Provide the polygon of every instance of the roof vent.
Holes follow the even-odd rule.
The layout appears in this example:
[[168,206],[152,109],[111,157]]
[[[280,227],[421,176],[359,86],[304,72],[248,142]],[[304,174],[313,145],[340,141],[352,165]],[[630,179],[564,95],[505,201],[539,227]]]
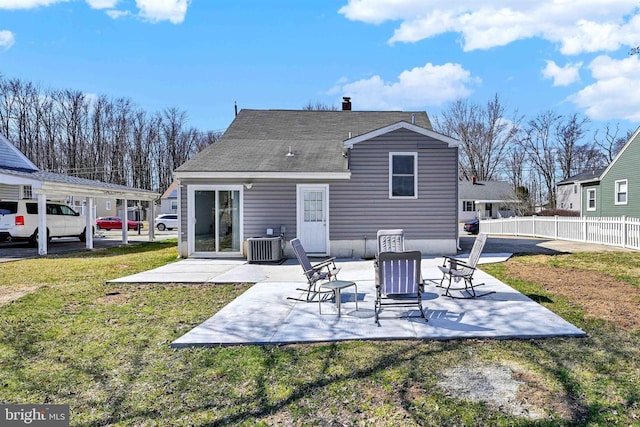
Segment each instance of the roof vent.
[[291,157],[295,156],[295,154],[292,150],[292,146],[289,146],[289,150],[287,154],[286,155],[287,157]]
[[343,97],[342,108],[343,111],[350,111],[351,109],[351,98],[349,97]]
[[414,113],[412,114],[411,123],[415,125],[416,123],[416,114]]

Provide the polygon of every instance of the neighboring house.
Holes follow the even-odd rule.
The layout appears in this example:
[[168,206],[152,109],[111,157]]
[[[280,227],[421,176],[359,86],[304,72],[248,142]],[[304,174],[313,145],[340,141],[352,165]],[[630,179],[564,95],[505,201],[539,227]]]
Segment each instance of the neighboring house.
[[581,215],[585,216],[606,217],[618,217],[623,216],[640,217],[640,127],[639,127],[608,166],[600,175],[581,183],[582,197],[581,208]]
[[[117,211],[117,199],[113,198],[96,198],[94,201],[94,217],[111,216],[115,216],[120,214]],[[75,210],[83,215],[85,211],[87,203],[87,199],[84,197],[71,197],[68,204],[70,204]]]
[[476,218],[485,219],[511,216],[515,215],[514,211],[514,207],[518,202],[511,184],[505,181],[472,181],[459,181],[459,202],[458,215],[460,221],[466,221]]
[[247,238],[265,236],[268,230],[284,235],[286,257],[294,256],[287,242],[294,237],[299,237],[308,253],[346,257],[371,257],[375,254],[377,229],[404,228],[407,249],[417,249],[426,254],[451,254],[456,252],[458,233],[457,195],[458,143],[451,138],[434,132],[425,112],[394,112],[350,111],[350,101],[346,100],[341,111],[241,110],[222,138],[182,165],[175,172],[179,187],[181,229],[178,252],[183,257],[245,256]]
[[577,174],[556,184],[556,207],[560,209],[572,210],[580,212],[582,199],[582,191],[581,187],[583,183],[590,182],[597,178],[604,172],[606,168],[597,168]]
[[160,210],[159,214],[174,214],[178,213],[178,185],[175,180],[167,189],[162,195],[160,199]]

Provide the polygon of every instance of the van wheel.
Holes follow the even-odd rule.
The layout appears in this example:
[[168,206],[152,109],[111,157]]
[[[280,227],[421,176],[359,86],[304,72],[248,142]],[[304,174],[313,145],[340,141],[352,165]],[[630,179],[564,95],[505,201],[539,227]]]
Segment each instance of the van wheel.
[[[36,228],[36,230],[32,236],[31,236],[29,241],[31,246],[37,248],[39,245],[39,240],[38,231]],[[47,242],[50,242],[51,240],[49,229],[47,229]]]

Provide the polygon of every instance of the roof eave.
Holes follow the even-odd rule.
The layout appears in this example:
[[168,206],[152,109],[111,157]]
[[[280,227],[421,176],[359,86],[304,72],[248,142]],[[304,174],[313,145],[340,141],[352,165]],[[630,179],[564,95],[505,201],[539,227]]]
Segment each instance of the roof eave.
[[40,186],[32,190],[36,194],[71,194],[84,197],[113,198],[135,200],[157,200],[161,194],[150,191],[130,189],[104,188],[99,188],[88,186],[77,185],[46,182],[42,182]]
[[219,171],[174,171],[174,177],[181,179],[296,179],[300,180],[303,179],[308,180],[312,179],[331,180],[347,180],[351,178],[351,171],[329,172],[290,172],[286,171],[274,172],[238,171],[231,171],[227,172]]
[[404,121],[400,121],[373,131],[343,141],[343,147],[351,149],[356,144],[388,133],[400,129],[406,129],[438,140],[447,143],[449,148],[454,148],[458,147],[459,143],[458,141],[450,137],[438,133],[432,130],[421,127]]

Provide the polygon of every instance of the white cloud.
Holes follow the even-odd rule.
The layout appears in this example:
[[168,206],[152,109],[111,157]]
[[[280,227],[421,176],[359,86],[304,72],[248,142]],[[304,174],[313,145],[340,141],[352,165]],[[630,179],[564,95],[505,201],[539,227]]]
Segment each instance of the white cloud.
[[388,42],[414,42],[447,32],[455,32],[462,35],[464,51],[468,51],[506,45],[516,40],[539,37],[560,45],[562,54],[571,55],[586,52],[613,51],[623,46],[635,46],[640,36],[640,10],[637,3],[626,0],[582,0],[578,3],[566,0],[515,1],[511,0],[459,0],[445,3],[439,0],[350,0],[339,12],[349,19],[375,24],[396,20],[401,22]]
[[11,31],[5,30],[0,30],[0,48],[1,48],[5,50],[11,48],[15,42],[15,39],[14,35]]
[[[191,0],[135,0],[136,5],[139,10],[139,16],[145,20],[154,23],[162,21],[169,21],[174,24],[178,24],[183,22],[185,18],[187,10]],[[0,0],[0,9],[30,9],[38,7],[49,6],[56,3],[67,2],[71,0]],[[132,12],[124,10],[116,10],[115,8],[121,0],[86,0],[86,2],[91,8],[101,10],[107,9],[106,12],[113,19],[132,14]]]
[[548,60],[546,62],[546,66],[542,71],[543,76],[549,79],[553,79],[553,86],[567,86],[580,80],[579,72],[583,62],[573,63],[568,63],[563,67],[558,66],[554,61]]
[[118,4],[119,0],[86,0],[90,7],[94,9],[113,9]]
[[395,82],[386,82],[378,75],[350,83],[341,79],[338,85],[330,90],[331,94],[339,93],[353,98],[354,107],[361,110],[370,109],[395,110],[428,106],[440,106],[447,102],[466,97],[472,93],[470,86],[479,83],[478,79],[471,76],[471,73],[458,64],[449,63],[442,65],[435,65],[428,63],[423,67],[417,67],[410,70],[403,71]]
[[132,14],[128,11],[119,10],[111,9],[112,10],[107,10],[105,13],[110,17],[113,19],[117,19],[126,16],[130,15]]
[[608,56],[604,55],[596,58],[590,63],[589,67],[596,82],[584,88],[569,98],[575,104],[586,111],[587,116],[594,120],[604,120],[623,119],[633,121],[640,121],[640,59],[636,55],[620,60],[613,59]]
[[0,9],[7,9],[11,10],[20,9],[29,9],[38,7],[43,6],[48,6],[56,3],[70,1],[68,0],[0,0]]
[[175,24],[183,23],[190,0],[136,0],[136,4],[140,10],[140,14],[143,18],[152,22],[157,22],[167,20]]

